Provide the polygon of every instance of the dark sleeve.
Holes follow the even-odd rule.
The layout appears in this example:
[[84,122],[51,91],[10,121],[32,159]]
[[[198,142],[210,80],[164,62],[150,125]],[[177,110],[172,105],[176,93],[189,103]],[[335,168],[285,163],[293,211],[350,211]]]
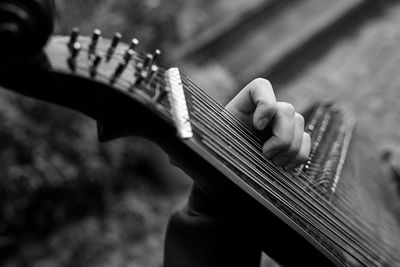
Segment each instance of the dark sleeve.
[[164,256],[164,267],[197,267],[230,266],[242,266],[255,267],[260,265],[260,261],[261,251],[259,247],[253,240],[252,235],[247,234],[247,229],[243,229],[242,225],[235,223],[234,217],[227,218],[222,217],[214,204],[200,188],[194,185],[186,207],[174,214],[170,220],[167,229]]

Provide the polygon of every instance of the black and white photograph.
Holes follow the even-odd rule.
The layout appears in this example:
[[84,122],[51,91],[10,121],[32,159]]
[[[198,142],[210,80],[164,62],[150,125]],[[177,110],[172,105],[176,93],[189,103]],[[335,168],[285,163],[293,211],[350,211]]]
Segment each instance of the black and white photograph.
[[400,267],[400,0],[0,0],[0,267],[284,267],[289,266]]

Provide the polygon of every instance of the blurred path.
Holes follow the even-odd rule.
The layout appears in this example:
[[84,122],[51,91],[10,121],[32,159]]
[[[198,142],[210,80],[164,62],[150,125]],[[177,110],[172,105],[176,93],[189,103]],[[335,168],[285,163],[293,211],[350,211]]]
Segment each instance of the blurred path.
[[358,125],[368,131],[373,140],[378,143],[380,150],[389,149],[400,152],[400,48],[400,4],[389,7],[383,12],[381,17],[368,22],[350,37],[342,40],[330,51],[316,62],[299,77],[290,81],[278,94],[279,98],[295,103],[296,107],[302,109],[312,102],[329,99],[334,99],[355,114]]
[[355,24],[359,15],[363,13],[369,8],[371,1],[363,0],[301,0],[297,1],[279,0],[267,0],[243,10],[242,15],[226,16],[217,24],[210,27],[191,41],[179,48],[179,57],[203,65],[217,63],[228,69],[238,84],[242,85],[252,78],[258,76],[268,76],[270,80],[275,81],[277,74],[287,70],[287,66],[292,66],[294,61],[298,56],[303,59],[323,46],[331,45],[325,42],[327,38],[333,42],[343,30],[347,28],[349,24]]

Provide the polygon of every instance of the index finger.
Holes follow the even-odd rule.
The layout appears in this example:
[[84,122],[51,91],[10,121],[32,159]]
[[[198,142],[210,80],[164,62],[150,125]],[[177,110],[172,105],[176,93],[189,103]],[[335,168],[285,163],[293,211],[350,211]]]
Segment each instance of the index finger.
[[247,117],[253,115],[252,123],[254,127],[258,130],[263,130],[268,123],[275,115],[277,110],[277,106],[274,92],[271,84],[267,79],[257,78],[251,82],[242,90],[227,104],[226,108],[240,119],[246,119],[243,117]]

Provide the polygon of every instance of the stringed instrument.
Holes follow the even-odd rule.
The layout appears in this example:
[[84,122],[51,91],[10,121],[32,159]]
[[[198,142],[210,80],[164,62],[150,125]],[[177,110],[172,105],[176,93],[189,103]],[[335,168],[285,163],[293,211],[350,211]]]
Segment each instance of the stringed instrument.
[[[216,202],[230,203],[226,213],[252,223],[255,232],[268,243],[265,247],[266,252],[283,264],[326,266],[400,266],[400,224],[393,211],[388,208],[384,196],[388,193],[383,189],[379,180],[382,172],[373,165],[356,168],[355,161],[364,160],[367,156],[351,149],[357,143],[366,141],[353,138],[353,120],[334,105],[320,105],[308,114],[306,129],[312,136],[312,148],[309,161],[292,172],[287,172],[265,159],[261,152],[263,141],[255,131],[247,127],[228,112],[208,94],[197,86],[176,68],[166,68],[157,62],[160,50],[150,55],[137,50],[138,41],[134,38],[130,44],[120,43],[121,35],[117,32],[112,39],[102,38],[100,30],[95,30],[91,37],[80,36],[78,28],[73,30],[70,36],[52,36],[46,46],[42,48],[51,32],[52,7],[48,1],[9,1],[0,5],[0,14],[8,14],[0,18],[0,85],[21,94],[64,106],[83,113],[98,121],[99,140],[110,140],[124,136],[139,135],[153,140],[175,159],[179,164]],[[29,51],[16,46],[22,40]],[[397,195],[390,198],[400,201]],[[25,25],[37,25],[30,28]]]

